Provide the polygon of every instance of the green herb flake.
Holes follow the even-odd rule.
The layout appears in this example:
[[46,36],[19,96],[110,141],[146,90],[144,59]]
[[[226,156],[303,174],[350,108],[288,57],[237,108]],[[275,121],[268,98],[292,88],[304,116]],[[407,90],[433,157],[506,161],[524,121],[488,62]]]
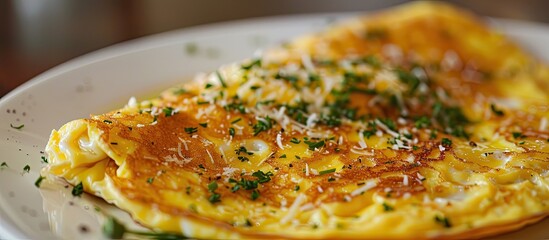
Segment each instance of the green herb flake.
[[191,187],[189,186],[187,186],[185,192],[187,195],[190,195],[191,191]]
[[270,181],[272,179],[269,177],[273,176],[273,173],[269,171],[270,172],[264,173],[263,171],[259,170],[258,171],[253,173],[252,176],[256,177],[259,183],[265,183]]
[[234,120],[230,123],[233,124],[237,123],[243,119],[240,118],[238,118]]
[[170,107],[167,107],[162,110],[164,112],[165,116],[165,117],[169,117],[175,114],[176,112],[174,108]]
[[213,85],[209,83],[208,82],[205,86],[205,89],[208,89],[212,87]]
[[319,172],[319,175],[323,175],[331,173],[334,173],[336,170],[336,168],[332,168],[330,169],[324,170]]
[[255,199],[259,198],[260,194],[258,190],[257,192],[257,189],[254,189],[251,194],[251,199],[253,200],[257,200]]
[[523,138],[527,137],[524,135],[520,132],[512,132],[512,134],[515,139]]
[[250,63],[246,65],[242,65],[241,68],[245,70],[249,70],[255,66],[256,66],[260,67],[261,65],[261,59],[256,59]]
[[152,184],[154,180],[154,178],[152,177],[148,177],[150,178],[147,178],[146,182],[149,184]]
[[253,126],[254,132],[254,136],[256,136],[260,133],[264,131],[266,131],[272,128],[273,126],[273,120],[268,116],[267,116],[263,119],[265,120],[258,120],[256,124]]
[[298,139],[294,137],[294,138],[291,139],[290,142],[295,144],[299,144],[301,141]]
[[234,137],[235,133],[235,129],[232,127],[230,127],[229,130],[229,135],[232,137]]
[[41,158],[42,162],[47,164],[48,163],[48,159],[44,156],[41,156]]
[[10,127],[14,129],[20,130],[26,125],[22,124],[18,126],[14,126],[13,124],[10,124]]
[[304,143],[305,143],[309,146],[309,150],[313,150],[322,148],[325,144],[324,140],[322,140],[317,142],[309,141],[304,141]]
[[497,108],[495,104],[491,104],[490,107],[493,113],[498,116],[504,116],[504,112],[501,110]]
[[184,131],[189,134],[192,134],[197,132],[198,130],[198,128],[196,127],[186,127],[188,128],[184,128]]
[[2,162],[0,165],[0,169],[8,168],[8,164],[6,162]]
[[442,146],[447,147],[451,147],[452,145],[452,141],[450,139],[446,138],[442,138],[441,141]]
[[106,238],[111,239],[122,239],[126,231],[126,228],[113,217],[109,216],[103,225],[102,231],[103,229],[103,234]]
[[287,155],[286,154],[282,154],[279,158],[287,158]]
[[200,126],[204,128],[207,128],[208,124],[209,123],[204,122],[206,123],[199,123]]
[[186,90],[182,88],[177,88],[179,89],[174,90],[172,93],[177,96],[182,95],[188,92]]
[[198,51],[198,45],[196,43],[190,42],[185,45],[185,52],[189,55],[195,55]]
[[208,198],[209,202],[213,204],[214,203],[222,201],[220,199],[221,195],[215,192],[215,191],[218,187],[218,186],[217,182],[213,181],[209,183],[207,187],[209,192],[213,194]]
[[45,178],[45,177],[40,175],[36,181],[35,181],[34,185],[38,188],[40,188],[41,183]]
[[294,188],[294,191],[299,191],[300,190],[300,186],[298,185],[297,184]]
[[80,197],[84,191],[83,184],[81,181],[80,183],[73,187],[72,192],[71,190],[72,195],[76,197]]
[[452,226],[448,218],[447,217],[443,217],[438,215],[436,215],[434,219],[436,223],[440,224],[446,228],[451,228]]
[[384,202],[382,205],[383,205],[383,210],[386,212],[394,211],[394,207],[391,206]]
[[108,124],[112,124],[112,121],[110,120],[103,120],[103,122]]
[[30,169],[31,169],[29,165],[25,165],[23,169],[23,171],[29,173]]
[[216,73],[216,75],[220,82],[223,88],[227,88],[227,85],[224,79],[220,73],[219,71],[214,72]]

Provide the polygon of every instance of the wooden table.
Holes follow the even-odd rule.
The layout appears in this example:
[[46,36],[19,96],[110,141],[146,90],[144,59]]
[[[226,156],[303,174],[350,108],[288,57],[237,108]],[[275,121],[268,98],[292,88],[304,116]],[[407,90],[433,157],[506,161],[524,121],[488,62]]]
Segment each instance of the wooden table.
[[[333,1],[329,0],[279,0],[275,1],[239,0],[224,1],[220,0],[182,0],[165,0],[161,1],[147,0],[124,1],[82,0],[0,0],[0,97],[13,89],[48,69],[83,54],[123,41],[160,32],[201,24],[247,18],[277,15],[326,12],[365,11],[378,9],[405,2],[406,0],[364,1],[356,0]],[[549,14],[546,14],[549,5],[549,1],[525,0],[521,1],[509,0],[484,1],[468,0],[456,0],[451,2],[467,7],[482,15],[530,20],[531,21],[549,22]]]

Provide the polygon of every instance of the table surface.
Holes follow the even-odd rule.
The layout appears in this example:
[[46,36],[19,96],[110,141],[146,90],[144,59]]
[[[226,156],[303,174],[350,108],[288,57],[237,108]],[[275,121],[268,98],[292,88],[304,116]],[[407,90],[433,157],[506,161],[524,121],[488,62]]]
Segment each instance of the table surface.
[[[294,14],[359,11],[370,11],[395,5],[408,1],[404,0],[378,0],[374,1],[350,0],[337,1],[325,0],[281,0],[273,1],[239,0],[224,1],[208,0],[193,1],[189,0],[165,0],[161,1],[147,0],[122,0],[118,1],[102,0],[0,0],[0,96],[4,95],[18,86],[46,70],[83,54],[120,42],[161,32],[202,24],[257,17]],[[480,15],[535,21],[549,23],[549,16],[546,12],[549,1],[537,0],[525,0],[521,1],[509,0],[479,1],[473,0],[449,0],[454,4],[470,9]]]

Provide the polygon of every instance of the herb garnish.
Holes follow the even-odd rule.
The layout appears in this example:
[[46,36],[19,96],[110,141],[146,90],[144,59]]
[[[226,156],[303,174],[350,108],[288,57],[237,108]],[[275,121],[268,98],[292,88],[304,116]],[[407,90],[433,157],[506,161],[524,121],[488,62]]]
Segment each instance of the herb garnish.
[[204,122],[206,123],[199,123],[200,126],[204,128],[207,128],[208,124],[209,123]]
[[254,67],[255,66],[259,66],[260,68],[261,64],[261,59],[255,59],[255,60],[250,63],[251,64],[246,65],[242,65],[241,68],[245,70],[248,70]]
[[76,197],[80,197],[84,191],[83,184],[81,181],[80,183],[73,187],[72,192],[71,190],[72,195]]
[[452,143],[452,141],[450,139],[446,138],[442,138],[441,141],[441,145],[445,147],[451,147]]
[[231,190],[233,192],[235,192],[241,189],[241,188],[245,190],[253,190],[251,194],[251,198],[252,200],[256,200],[260,195],[258,190],[257,189],[259,184],[261,183],[265,183],[270,181],[273,174],[274,173],[270,172],[265,173],[260,170],[259,170],[251,175],[257,179],[255,180],[250,180],[242,178],[240,181],[231,178],[229,179],[229,183],[231,183],[235,184]]
[[333,168],[325,170],[319,172],[319,175],[323,175],[335,172],[336,170],[336,168]]
[[446,217],[444,217],[436,215],[434,219],[436,223],[438,223],[442,225],[446,228],[448,228],[452,227],[452,226],[448,218]]
[[383,205],[383,208],[385,212],[394,211],[394,207],[391,206],[384,202],[382,205]]
[[304,143],[305,143],[309,146],[309,150],[312,150],[319,149],[325,145],[325,144],[324,140],[322,140],[317,142],[309,141],[304,141]]
[[187,127],[189,128],[184,128],[184,131],[189,134],[192,134],[197,132],[198,130],[198,128],[196,127]]
[[224,80],[224,79],[221,75],[219,71],[214,72],[216,73],[216,75],[218,78],[223,88],[227,88],[227,84],[226,83]]
[[48,160],[45,156],[41,156],[42,162],[44,163],[48,163]]
[[20,130],[21,129],[26,125],[22,124],[19,126],[14,126],[14,125],[10,123],[10,127],[14,129]]
[[221,195],[215,192],[215,191],[218,187],[218,184],[214,181],[213,181],[207,185],[208,189],[208,190],[212,195],[208,198],[209,202],[213,204],[214,203],[222,201],[220,199]]
[[497,108],[495,104],[491,104],[490,107],[493,113],[497,115],[498,116],[504,116],[504,112],[502,110],[498,109]]
[[31,169],[29,165],[28,164],[24,166],[23,171],[27,172],[28,174],[30,170]]
[[265,120],[258,120],[256,124],[253,126],[254,132],[254,136],[257,136],[260,132],[265,131],[266,131],[272,128],[273,124],[273,120],[268,116],[267,116],[263,119]]
[[131,230],[127,229],[124,225],[119,222],[112,216],[108,216],[108,217],[104,223],[102,228],[103,234],[106,238],[111,239],[123,239],[125,234],[131,234],[135,235],[142,236],[154,239],[188,239],[188,237],[179,234],[171,233],[144,232]]
[[34,182],[36,183],[34,183],[37,188],[40,188],[41,182],[46,178],[40,175],[36,181]]
[[174,108],[170,107],[167,107],[162,110],[164,113],[166,118],[167,117],[174,115],[176,112]]

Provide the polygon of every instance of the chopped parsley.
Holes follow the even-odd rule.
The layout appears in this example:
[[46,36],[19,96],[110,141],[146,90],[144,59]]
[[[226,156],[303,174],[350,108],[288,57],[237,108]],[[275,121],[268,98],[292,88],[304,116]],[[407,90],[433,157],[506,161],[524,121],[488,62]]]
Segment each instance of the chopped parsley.
[[300,186],[298,185],[297,184],[294,188],[294,191],[299,191],[300,190]]
[[177,96],[187,93],[187,92],[186,90],[182,88],[177,88],[179,89],[174,90],[172,93]]
[[256,200],[260,195],[257,189],[254,189],[251,194],[251,198],[252,200]]
[[18,125],[20,126],[15,126],[12,124],[10,124],[10,127],[14,129],[21,130],[24,126],[24,124]]
[[448,218],[447,217],[443,217],[438,215],[436,215],[434,219],[436,223],[440,224],[446,228],[448,228],[452,227],[452,226]]
[[431,123],[431,121],[426,116],[422,116],[415,120],[414,126],[419,129],[428,127]]
[[204,122],[206,123],[199,123],[200,126],[204,128],[207,128],[208,124],[209,123]]
[[254,136],[256,136],[260,133],[264,131],[266,131],[272,128],[273,126],[273,120],[268,116],[267,116],[263,119],[265,120],[258,120],[256,124],[253,126],[254,132]]
[[234,137],[235,133],[235,129],[232,127],[230,127],[229,130],[229,135],[232,137]]
[[27,172],[28,174],[30,170],[31,169],[29,165],[25,165],[23,169],[23,171]]
[[46,178],[40,175],[36,181],[34,182],[36,183],[34,183],[37,188],[40,188],[41,182]]
[[80,183],[73,187],[72,192],[71,190],[72,195],[76,197],[80,197],[84,191],[83,184],[81,181]]
[[148,184],[152,184],[154,180],[154,178],[152,177],[148,177],[150,178],[146,178],[148,179],[146,180]]
[[174,115],[176,112],[174,108],[170,107],[167,107],[162,110],[164,113],[166,118],[167,117]]
[[243,119],[240,118],[238,118],[234,120],[230,123],[233,124],[237,123]]
[[394,207],[391,206],[384,202],[382,205],[383,205],[383,210],[386,212],[394,211]]
[[189,128],[184,128],[184,131],[189,134],[192,134],[197,132],[198,130],[198,128],[196,127],[187,127]]
[[304,143],[305,143],[309,146],[309,150],[313,150],[322,148],[325,144],[324,140],[322,140],[317,142],[309,141],[304,141]]
[[515,139],[521,138],[525,138],[527,137],[520,132],[512,132],[512,134]]
[[44,156],[41,156],[41,159],[43,163],[48,163],[48,159]]
[[216,75],[218,78],[223,88],[227,88],[227,85],[224,79],[221,75],[219,71],[214,72],[216,73]]
[[8,164],[6,162],[2,162],[0,165],[0,169],[8,168]]
[[282,154],[279,158],[287,158],[287,155],[286,154]]
[[[125,239],[124,235],[128,234],[142,236],[145,238],[154,239],[189,239],[188,237],[179,234],[166,232],[145,232],[132,230],[128,229],[121,223],[112,216],[108,216],[102,227],[102,231],[104,236],[109,239]],[[128,237],[131,238],[136,238],[134,237]]]
[[291,139],[290,142],[295,144],[299,144],[301,141],[294,137],[294,138]]
[[495,104],[491,104],[490,107],[493,113],[498,116],[504,116],[504,112],[501,110],[497,108]]
[[333,168],[325,170],[319,172],[319,175],[323,175],[335,172],[336,170],[336,168]]
[[442,138],[441,142],[442,146],[447,147],[451,147],[452,143],[452,141],[450,139],[446,138]]
[[238,181],[232,178],[229,179],[229,183],[235,184],[231,190],[233,192],[235,192],[241,189],[248,190],[253,190],[251,193],[251,198],[252,200],[256,200],[260,195],[259,191],[257,189],[260,183],[265,183],[270,181],[273,174],[274,173],[270,172],[265,173],[260,170],[259,170],[251,175],[257,179],[255,180],[251,180],[245,179],[243,178]]
[[211,204],[222,201],[220,199],[221,195],[215,192],[215,191],[218,187],[218,186],[217,182],[213,181],[209,183],[207,187],[208,187],[208,191],[212,194],[208,199]]
[[261,64],[261,59],[257,58],[259,59],[256,59],[250,63],[246,65],[242,65],[241,68],[245,70],[249,70],[255,66],[259,66],[260,68]]
[[253,173],[252,176],[256,177],[259,183],[265,183],[270,181],[272,179],[269,177],[273,176],[273,173],[271,172],[264,173],[263,171],[259,170],[258,171]]
[[112,121],[110,120],[103,120],[103,122],[108,124],[112,124]]

